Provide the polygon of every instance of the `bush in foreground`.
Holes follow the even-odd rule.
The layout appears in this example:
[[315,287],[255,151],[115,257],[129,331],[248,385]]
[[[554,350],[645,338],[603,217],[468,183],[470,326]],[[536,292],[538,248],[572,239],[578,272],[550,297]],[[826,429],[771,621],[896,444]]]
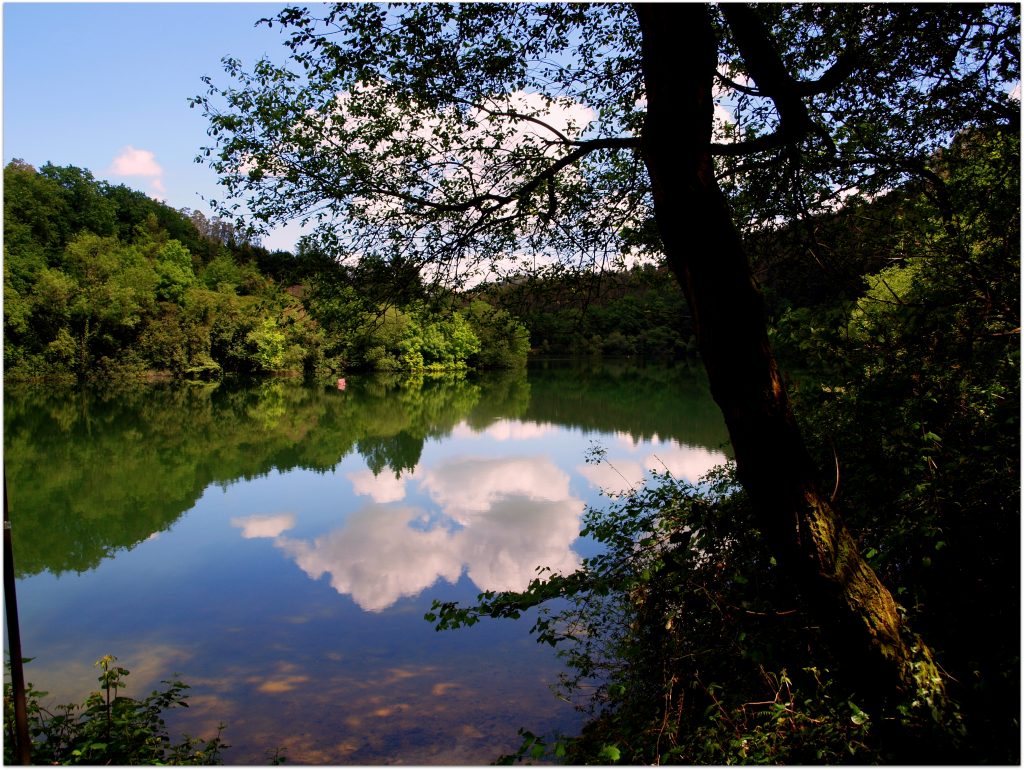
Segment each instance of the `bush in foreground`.
[[[221,751],[229,746],[221,740],[219,727],[217,736],[209,740],[184,736],[180,743],[174,743],[168,734],[163,715],[169,709],[188,706],[185,694],[189,686],[179,681],[163,681],[165,687],[140,700],[119,694],[130,671],[117,665],[115,656],[106,655],[94,664],[102,671],[98,679],[101,689],[89,695],[82,704],[57,705],[52,712],[39,703],[48,693],[34,690],[30,683],[26,687],[28,726],[32,742],[31,757],[33,764],[92,765],[212,765],[221,763]],[[14,706],[12,684],[4,682],[4,764],[16,764]]]

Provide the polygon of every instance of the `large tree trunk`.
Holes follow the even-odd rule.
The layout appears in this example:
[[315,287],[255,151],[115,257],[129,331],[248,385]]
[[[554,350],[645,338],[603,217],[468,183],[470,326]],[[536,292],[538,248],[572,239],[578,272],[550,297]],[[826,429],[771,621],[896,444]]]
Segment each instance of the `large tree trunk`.
[[652,183],[655,215],[668,262],[686,295],[713,397],[724,414],[735,455],[738,476],[756,506],[775,551],[799,580],[801,593],[811,597],[822,624],[834,630],[833,638],[846,641],[890,693],[904,693],[932,707],[937,719],[945,702],[944,685],[927,647],[909,632],[891,595],[859,553],[854,539],[816,483],[817,473],[797,427],[769,342],[764,306],[726,199],[716,182],[710,148],[713,113],[712,88],[717,59],[717,40],[704,4],[636,4],[641,30],[647,109],[641,149]]

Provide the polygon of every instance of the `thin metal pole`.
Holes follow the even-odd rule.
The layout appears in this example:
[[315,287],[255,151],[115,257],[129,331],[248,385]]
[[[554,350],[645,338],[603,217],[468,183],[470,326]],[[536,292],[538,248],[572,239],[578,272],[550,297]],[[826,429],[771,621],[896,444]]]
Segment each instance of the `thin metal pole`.
[[13,696],[14,700],[16,736],[16,757],[21,765],[31,765],[31,744],[28,731],[25,683],[15,587],[15,573],[13,563],[13,553],[7,491],[6,472],[4,468],[4,488],[3,495],[4,517],[4,590]]

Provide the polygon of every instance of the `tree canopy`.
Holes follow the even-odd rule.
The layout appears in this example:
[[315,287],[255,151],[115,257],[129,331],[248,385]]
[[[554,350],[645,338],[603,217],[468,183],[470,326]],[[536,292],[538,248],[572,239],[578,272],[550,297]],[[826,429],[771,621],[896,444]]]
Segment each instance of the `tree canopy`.
[[40,171],[17,159],[5,167],[4,354],[8,378],[127,378],[155,371],[188,378],[217,376],[222,372],[313,371],[317,369],[429,369],[522,367],[529,347],[529,333],[515,317],[479,299],[464,310],[425,305],[417,282],[399,308],[380,308],[373,298],[339,290],[340,269],[308,254],[272,253],[246,240],[229,221],[186,210],[180,212],[125,187],[98,181],[85,169],[44,165]]
[[[293,60],[283,68],[263,59],[247,69],[236,59],[223,60],[232,85],[215,86],[192,101],[207,113],[214,144],[203,151],[233,200],[267,224],[300,218],[322,224],[317,236],[341,257],[415,263],[453,284],[467,280],[479,266],[502,274],[552,260],[598,267],[651,250],[651,184],[639,154],[649,95],[642,68],[640,19],[632,7],[622,4],[335,5],[323,12],[294,7],[263,23],[283,27]],[[716,174],[737,201],[737,219],[760,226],[828,210],[850,196],[892,189],[916,174],[924,174],[934,153],[967,127],[1019,120],[1009,91],[1019,79],[1018,11],[1012,6],[972,4],[949,6],[800,4],[763,6],[728,4],[704,10],[716,42],[716,69],[699,73],[718,103],[713,142],[710,115],[701,115],[703,142],[717,158]],[[668,33],[685,49],[695,32],[670,27]],[[672,122],[676,144],[688,142],[680,112]],[[671,82],[673,110],[686,106],[679,83]]]
[[[754,527],[789,580],[785,581],[829,633],[852,681],[897,725],[923,719],[956,733],[959,715],[946,693],[947,676],[860,548],[828,487],[820,457],[804,438],[773,351],[765,306],[750,264],[750,245],[778,233],[795,240],[801,253],[821,263],[823,222],[907,191],[929,197],[942,225],[934,236],[945,269],[1014,259],[1014,249],[983,248],[968,212],[974,208],[941,161],[946,149],[1019,132],[1019,8],[1013,5],[715,4],[481,4],[335,5],[320,11],[291,7],[263,23],[283,27],[290,64],[223,60],[230,86],[207,79],[208,91],[191,100],[209,117],[212,145],[201,151],[228,190],[223,208],[269,225],[297,218],[318,225],[310,240],[338,261],[421,276],[438,285],[458,286],[558,265],[591,270],[649,260],[667,265],[686,297],[698,350],[729,430],[739,480],[751,500]],[[1017,314],[1011,307],[994,334],[1020,334],[1003,324]],[[877,301],[883,272],[863,301]]]

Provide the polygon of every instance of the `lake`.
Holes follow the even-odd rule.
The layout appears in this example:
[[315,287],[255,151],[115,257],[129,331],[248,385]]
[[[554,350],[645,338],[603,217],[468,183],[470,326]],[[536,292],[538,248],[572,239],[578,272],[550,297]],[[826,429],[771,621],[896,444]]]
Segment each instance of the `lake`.
[[[190,707],[167,720],[172,732],[210,737],[224,721],[227,764],[264,764],[274,748],[283,747],[290,764],[486,764],[519,746],[518,727],[545,734],[579,729],[582,717],[550,691],[561,669],[555,653],[529,636],[530,618],[484,622],[465,630],[438,632],[422,618],[433,600],[471,602],[481,590],[523,589],[541,565],[569,572],[596,546],[578,537],[584,507],[604,504],[600,489],[620,490],[653,468],[692,480],[727,458],[727,436],[700,369],[549,363],[524,371],[457,377],[349,376],[344,383],[276,379],[210,384],[131,384],[102,390],[7,384],[4,395],[4,444],[23,648],[28,682],[50,693],[49,702],[80,701],[97,686],[93,662],[109,652],[130,672],[128,695],[143,696],[174,675],[190,684]],[[606,451],[608,463],[585,462],[598,446]]]

